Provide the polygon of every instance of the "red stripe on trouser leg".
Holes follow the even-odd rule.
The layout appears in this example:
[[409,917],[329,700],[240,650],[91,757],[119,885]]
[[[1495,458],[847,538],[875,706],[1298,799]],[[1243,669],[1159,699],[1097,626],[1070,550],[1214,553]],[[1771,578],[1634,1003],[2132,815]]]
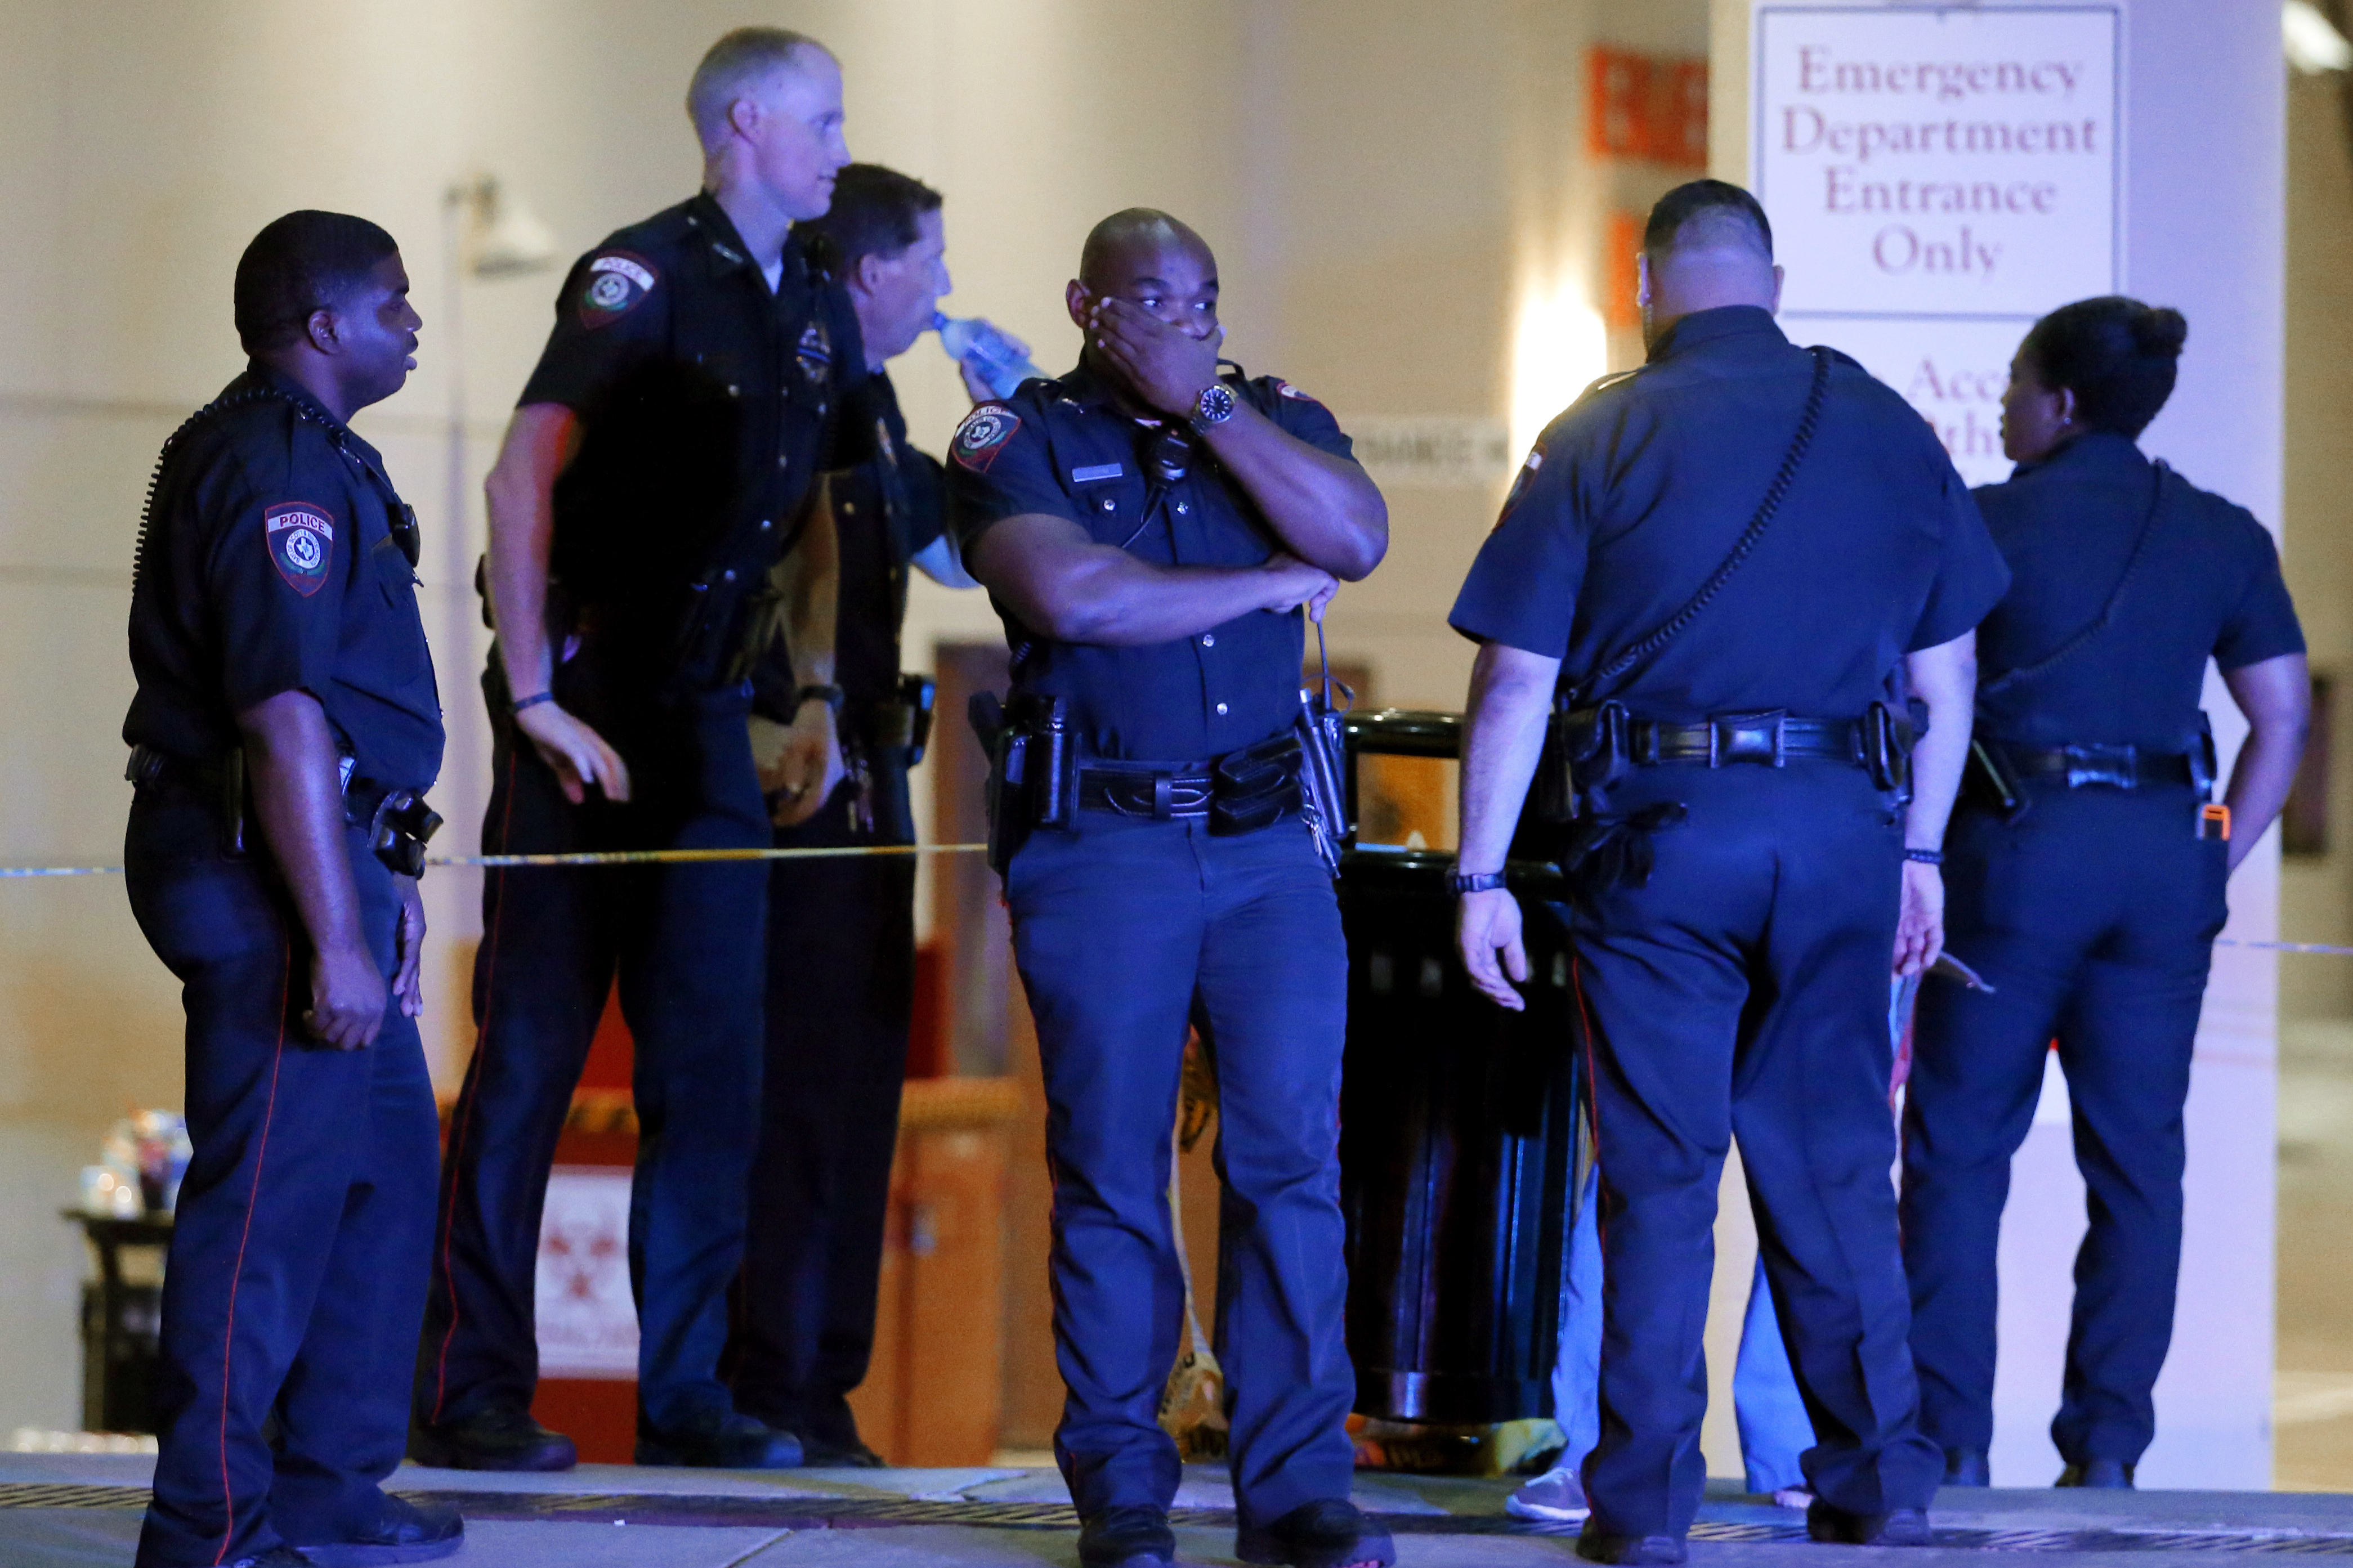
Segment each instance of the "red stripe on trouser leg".
[[290,1003],[291,942],[283,946],[281,963],[281,999],[279,1013],[279,1035],[273,1054],[271,1077],[259,1140],[257,1144],[253,1184],[231,1279],[223,1351],[223,1381],[220,1425],[220,1464],[226,1521],[221,1546],[214,1561],[216,1565],[224,1562],[235,1533],[233,1492],[228,1462],[228,1426],[231,1393],[230,1367],[234,1341],[237,1299],[265,1160],[285,1039],[285,1014]]

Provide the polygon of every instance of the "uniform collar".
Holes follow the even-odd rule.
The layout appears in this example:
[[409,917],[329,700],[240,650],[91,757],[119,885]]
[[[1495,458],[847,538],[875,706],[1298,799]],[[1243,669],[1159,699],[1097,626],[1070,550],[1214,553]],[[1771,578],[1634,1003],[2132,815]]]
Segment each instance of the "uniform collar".
[[2145,470],[2148,460],[2132,438],[2110,431],[2090,430],[2076,437],[2037,462],[2017,464],[2010,478],[2014,479],[2046,471],[2088,477]]
[[1788,341],[1777,323],[1771,312],[1760,307],[1734,305],[1697,311],[1678,319],[1651,350],[1647,363],[1654,364],[1718,344],[1731,345],[1731,340],[1747,340],[1741,347],[1754,347],[1767,342],[1776,346],[1787,346]]
[[[759,278],[759,272],[735,225],[711,191],[700,191],[686,205],[688,223],[695,230],[709,257],[713,277],[741,269]],[[797,232],[788,233],[783,250],[784,268],[779,279],[779,294],[785,283],[798,279],[803,260]]]
[[1072,370],[1056,379],[1063,397],[1082,407],[1108,413],[1116,417],[1143,425],[1159,425],[1166,421],[1133,415],[1117,401],[1105,381],[1082,360]]
[[374,447],[342,421],[295,379],[259,361],[250,361],[244,380],[273,392],[297,405],[308,419],[322,426],[334,445],[356,449],[364,463],[380,464],[380,458]]

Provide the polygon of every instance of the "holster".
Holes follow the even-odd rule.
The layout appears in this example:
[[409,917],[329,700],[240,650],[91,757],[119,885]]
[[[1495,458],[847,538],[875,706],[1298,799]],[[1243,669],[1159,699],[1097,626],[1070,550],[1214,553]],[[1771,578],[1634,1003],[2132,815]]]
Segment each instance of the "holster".
[[988,862],[1002,875],[1020,845],[1036,826],[1069,827],[1076,807],[1075,753],[1068,733],[1065,704],[1062,698],[1033,693],[1017,695],[1009,708],[992,692],[975,693],[968,704],[968,720],[992,759],[986,797],[990,824]]
[[2199,715],[2200,731],[2196,743],[2189,748],[2188,755],[2193,786],[2199,791],[2202,800],[2211,800],[2213,787],[2219,777],[2219,760],[2210,716],[2201,710]]
[[[368,817],[369,846],[377,859],[395,873],[414,879],[423,876],[427,846],[444,820],[429,807],[422,795],[405,788],[389,788],[377,798]],[[347,797],[347,811],[365,804],[365,795],[375,792],[356,790]]]
[[1634,763],[1629,737],[1629,711],[1623,703],[1612,700],[1587,709],[1572,710],[1565,697],[1556,700],[1539,768],[1537,808],[1544,820],[1557,824],[1574,823],[1606,810],[1607,792],[1630,772]]
[[1587,813],[1568,835],[1557,862],[1573,897],[1588,904],[1600,892],[1647,886],[1655,861],[1651,836],[1682,825],[1688,818],[1688,807],[1681,802],[1658,802],[1625,816],[1607,816]]
[[1301,694],[1301,712],[1293,730],[1300,751],[1298,781],[1301,816],[1309,827],[1320,858],[1330,875],[1338,876],[1342,846],[1354,826],[1347,821],[1344,728],[1345,717],[1303,688]]
[[1219,757],[1213,771],[1215,782],[1209,810],[1210,831],[1216,835],[1236,835],[1257,831],[1273,824],[1286,811],[1298,809],[1303,799],[1300,784],[1303,747],[1296,732],[1288,732]]
[[1890,797],[1890,805],[1899,808],[1909,804],[1913,795],[1911,755],[1919,731],[1908,715],[1900,719],[1885,701],[1875,701],[1867,709],[1862,723],[1863,762],[1876,787]]

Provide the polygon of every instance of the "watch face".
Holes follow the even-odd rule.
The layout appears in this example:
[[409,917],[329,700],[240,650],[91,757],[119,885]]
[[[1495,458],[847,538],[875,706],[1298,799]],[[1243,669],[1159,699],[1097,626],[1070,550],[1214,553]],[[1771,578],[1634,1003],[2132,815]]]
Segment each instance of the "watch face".
[[1232,392],[1221,384],[1213,384],[1200,395],[1197,407],[1198,417],[1205,424],[1219,424],[1231,417],[1236,402]]

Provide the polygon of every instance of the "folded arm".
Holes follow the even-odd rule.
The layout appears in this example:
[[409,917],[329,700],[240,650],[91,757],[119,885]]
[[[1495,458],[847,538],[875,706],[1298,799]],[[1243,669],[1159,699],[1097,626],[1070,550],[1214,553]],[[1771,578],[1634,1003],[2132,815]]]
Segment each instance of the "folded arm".
[[989,527],[972,547],[965,564],[1030,629],[1056,641],[1116,646],[1147,645],[1190,637],[1255,610],[1286,612],[1304,605],[1316,619],[1337,587],[1332,574],[1282,552],[1255,567],[1160,566],[1093,539],[1076,522],[1042,512],[1008,517]]

